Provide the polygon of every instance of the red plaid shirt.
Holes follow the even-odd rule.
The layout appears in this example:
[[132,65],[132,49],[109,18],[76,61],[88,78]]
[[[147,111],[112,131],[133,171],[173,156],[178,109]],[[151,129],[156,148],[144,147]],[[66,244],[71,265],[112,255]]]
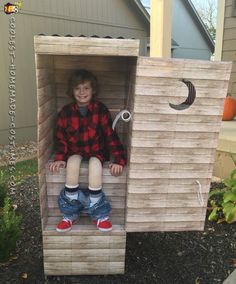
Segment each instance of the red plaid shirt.
[[112,121],[110,113],[105,105],[100,102],[92,99],[88,106],[88,112],[86,116],[84,116],[80,113],[79,108],[76,102],[65,105],[58,114],[56,129],[56,150],[55,161],[66,161],[68,157],[74,154],[80,154],[83,158],[88,159],[93,156],[98,158],[102,163],[106,160],[110,160],[110,155],[114,157],[114,162],[123,166],[126,164],[126,157],[124,148],[119,139],[118,135],[112,128]]

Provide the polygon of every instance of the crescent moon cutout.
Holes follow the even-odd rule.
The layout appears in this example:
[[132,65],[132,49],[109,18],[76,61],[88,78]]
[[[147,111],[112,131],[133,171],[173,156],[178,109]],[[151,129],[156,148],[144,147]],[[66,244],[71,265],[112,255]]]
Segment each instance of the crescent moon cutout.
[[188,88],[188,95],[185,101],[180,104],[177,105],[170,103],[169,104],[170,107],[176,110],[183,110],[189,108],[194,102],[196,96],[196,92],[195,87],[190,81],[183,79],[179,81],[182,81]]

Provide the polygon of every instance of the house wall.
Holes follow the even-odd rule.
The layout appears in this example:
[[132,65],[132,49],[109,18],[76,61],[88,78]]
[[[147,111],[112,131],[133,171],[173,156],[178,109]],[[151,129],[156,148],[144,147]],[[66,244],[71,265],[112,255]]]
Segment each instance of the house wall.
[[235,1],[233,0],[226,0],[225,3],[225,9],[224,28],[223,37],[222,56],[222,60],[225,61],[233,61],[233,63],[228,92],[230,94],[234,97],[236,98],[236,57],[235,53],[236,49],[236,8]]
[[[135,6],[132,1],[120,0],[72,0],[68,1],[58,0],[42,1],[32,0],[23,2],[22,10],[14,16],[16,20],[16,92],[16,142],[22,142],[27,140],[36,139],[36,117],[37,109],[36,94],[35,71],[33,40],[33,36],[42,33],[47,35],[58,34],[63,36],[69,34],[75,36],[83,35],[88,36],[96,35],[100,37],[108,36],[113,37],[136,38],[141,40],[140,54],[145,56],[145,49],[147,33],[147,28]],[[9,108],[9,102],[8,85],[9,77],[8,73],[10,58],[8,49],[9,33],[9,22],[10,16],[3,13],[3,5],[0,11],[1,40],[0,53],[0,96],[1,100],[0,109],[0,144],[8,144],[10,118],[8,114]]]
[[174,0],[173,3],[172,31],[172,38],[179,44],[179,48],[174,49],[172,57],[177,58],[201,59],[205,60],[209,60],[211,56],[211,52],[204,38],[199,29],[197,24],[194,20],[183,1],[181,0]]

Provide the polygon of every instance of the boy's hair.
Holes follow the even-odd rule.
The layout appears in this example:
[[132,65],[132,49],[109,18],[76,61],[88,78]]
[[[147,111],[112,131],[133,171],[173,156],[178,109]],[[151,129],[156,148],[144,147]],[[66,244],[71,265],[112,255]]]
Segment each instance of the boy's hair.
[[78,71],[73,72],[68,81],[68,87],[67,92],[68,96],[74,97],[73,94],[73,90],[78,84],[82,84],[88,81],[90,82],[93,92],[94,92],[93,96],[95,96],[98,92],[98,85],[96,76],[91,72],[87,70],[83,69],[76,70]]

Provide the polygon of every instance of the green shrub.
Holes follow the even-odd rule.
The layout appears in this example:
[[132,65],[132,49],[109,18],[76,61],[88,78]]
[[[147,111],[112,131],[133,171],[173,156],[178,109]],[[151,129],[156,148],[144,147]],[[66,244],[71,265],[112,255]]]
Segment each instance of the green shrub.
[[12,207],[10,203],[9,197],[5,197],[4,201],[4,205],[0,210],[0,262],[5,262],[9,260],[11,255],[14,251],[16,247],[16,244],[21,235],[20,225],[21,221],[21,217],[17,215],[15,211]]
[[235,177],[236,173],[236,169],[234,169],[231,173],[229,178],[228,178],[223,181],[225,187],[222,189],[216,189],[210,192],[209,197],[209,199],[211,207],[211,212],[208,218],[211,221],[216,221],[219,223],[223,221],[227,221],[225,222],[230,223],[236,222],[236,179]]
[[7,193],[6,186],[5,184],[1,184],[0,182],[0,207],[1,209],[4,205],[4,201],[6,197]]

